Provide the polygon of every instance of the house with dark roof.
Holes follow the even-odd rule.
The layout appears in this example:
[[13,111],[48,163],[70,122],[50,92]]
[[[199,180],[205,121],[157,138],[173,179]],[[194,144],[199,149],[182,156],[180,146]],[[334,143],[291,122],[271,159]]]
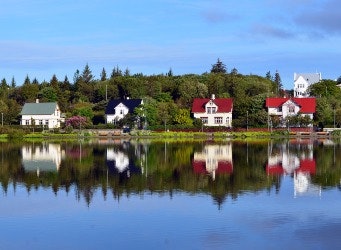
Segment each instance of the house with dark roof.
[[107,123],[111,123],[115,124],[118,121],[124,117],[129,113],[131,114],[133,113],[135,108],[136,108],[140,105],[143,105],[143,100],[141,99],[113,99],[111,100],[110,100],[106,108],[105,114],[106,122]]
[[210,98],[196,98],[193,100],[192,109],[191,111],[194,117],[202,120],[203,124],[206,126],[219,126],[232,127],[232,120],[233,102],[233,98],[215,98],[215,94]]
[[294,97],[300,98],[305,97],[309,97],[308,88],[313,84],[317,83],[322,80],[321,75],[321,73],[294,73]]
[[312,121],[313,116],[316,111],[316,98],[312,97],[306,98],[285,98],[287,97],[281,98],[276,97],[272,98],[266,98],[266,107],[269,115],[274,116],[278,116],[283,126],[285,121],[288,116],[294,116],[299,114],[302,116],[308,116]]
[[58,128],[60,127],[61,123],[65,121],[65,120],[62,116],[59,106],[56,102],[39,103],[38,98],[35,103],[25,103],[20,114],[21,116],[21,125],[26,126],[35,125],[39,126],[43,126],[49,129]]

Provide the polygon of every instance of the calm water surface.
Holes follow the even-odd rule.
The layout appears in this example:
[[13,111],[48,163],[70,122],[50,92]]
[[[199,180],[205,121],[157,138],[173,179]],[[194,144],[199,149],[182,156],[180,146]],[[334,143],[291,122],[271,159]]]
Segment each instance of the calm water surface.
[[91,142],[71,143],[1,143],[0,188],[0,249],[197,249],[336,249],[341,243],[341,206],[340,191],[341,169],[341,147],[338,141],[319,141],[309,140],[242,142],[178,142],[122,141],[103,140]]

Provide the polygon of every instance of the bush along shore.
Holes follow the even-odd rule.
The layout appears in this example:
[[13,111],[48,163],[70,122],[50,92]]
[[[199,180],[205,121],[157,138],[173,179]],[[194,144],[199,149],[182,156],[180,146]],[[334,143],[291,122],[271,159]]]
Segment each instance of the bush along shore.
[[67,131],[60,130],[52,131],[34,131],[15,128],[5,128],[0,129],[0,138],[9,140],[13,139],[36,140],[47,140],[51,139],[54,140],[58,139],[65,140],[76,140],[82,138],[150,138],[161,139],[165,138],[180,139],[240,139],[254,138],[256,139],[273,138],[326,138],[341,137],[341,130],[336,130],[327,132],[323,131],[317,132],[312,131],[288,130],[269,130],[265,129],[239,130],[217,131],[207,129],[203,131],[162,131],[140,130],[136,130],[126,131],[118,129],[90,129]]

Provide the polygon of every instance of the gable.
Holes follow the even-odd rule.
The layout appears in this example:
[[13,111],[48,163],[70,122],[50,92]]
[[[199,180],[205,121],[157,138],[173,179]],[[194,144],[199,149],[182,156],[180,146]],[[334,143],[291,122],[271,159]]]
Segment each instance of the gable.
[[196,98],[193,100],[192,109],[191,113],[205,113],[205,109],[206,105],[210,103],[211,100],[213,102],[211,103],[217,106],[217,112],[215,113],[227,113],[232,112],[233,106],[233,99],[231,98],[217,98],[213,100],[208,98]]
[[50,115],[54,113],[58,107],[57,103],[55,102],[51,102],[49,103],[25,103],[21,112],[20,115]]

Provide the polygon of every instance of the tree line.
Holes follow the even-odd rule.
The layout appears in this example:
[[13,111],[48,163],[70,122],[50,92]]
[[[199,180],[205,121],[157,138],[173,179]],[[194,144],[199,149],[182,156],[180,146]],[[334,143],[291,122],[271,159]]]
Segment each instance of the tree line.
[[[146,123],[151,129],[166,125],[170,127],[192,127],[197,125],[198,121],[192,119],[190,112],[193,98],[206,98],[214,94],[218,98],[229,97],[234,99],[233,122],[233,127],[245,127],[247,118],[247,126],[254,127],[268,126],[268,116],[264,106],[266,97],[291,95],[292,91],[284,91],[278,71],[273,76],[269,70],[264,77],[256,75],[241,75],[235,67],[229,71],[224,63],[219,58],[216,63],[212,64],[210,71],[202,74],[194,74],[174,75],[171,68],[167,73],[155,75],[132,74],[128,68],[122,71],[118,66],[114,67],[109,75],[103,67],[98,80],[93,74],[87,63],[83,70],[76,70],[71,81],[67,76],[62,80],[57,78],[54,73],[49,81],[39,82],[36,78],[32,79],[27,75],[22,85],[16,86],[14,76],[9,84],[6,79],[2,79],[0,85],[0,110],[2,114],[3,124],[19,124],[20,119],[19,114],[24,103],[33,102],[38,99],[42,102],[58,102],[62,112],[66,113],[66,117],[81,116],[86,118],[88,125],[105,124],[104,116],[105,108],[110,99],[138,98],[144,100],[144,110],[136,110],[136,114],[126,117],[119,125],[132,122],[142,111],[145,115]],[[314,122],[326,125],[341,124],[341,91],[336,85],[336,81],[324,80],[310,88],[311,94],[318,97],[316,114]]]

